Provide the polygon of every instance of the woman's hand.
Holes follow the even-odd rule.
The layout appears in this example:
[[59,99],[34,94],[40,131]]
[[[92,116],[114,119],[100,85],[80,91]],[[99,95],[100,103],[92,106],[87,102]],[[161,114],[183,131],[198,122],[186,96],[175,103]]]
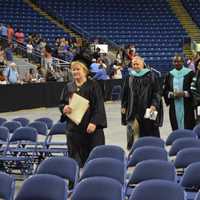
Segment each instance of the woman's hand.
[[126,113],[126,109],[125,108],[121,108],[121,113],[124,114]]
[[96,129],[96,125],[92,123],[89,123],[87,129],[87,133],[89,133],[89,134],[94,132]]
[[174,96],[175,98],[179,98],[184,97],[184,92],[174,92]]
[[70,114],[72,112],[72,108],[68,105],[66,105],[63,109],[63,113],[66,114]]
[[150,112],[153,113],[155,110],[156,112],[156,107],[152,105],[150,108]]

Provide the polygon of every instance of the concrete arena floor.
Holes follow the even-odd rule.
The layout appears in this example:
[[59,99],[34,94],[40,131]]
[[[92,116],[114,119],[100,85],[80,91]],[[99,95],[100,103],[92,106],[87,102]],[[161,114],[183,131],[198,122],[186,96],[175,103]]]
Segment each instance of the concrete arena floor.
[[[126,146],[126,127],[121,125],[120,104],[120,102],[113,102],[111,103],[107,103],[105,104],[107,116],[108,126],[109,127],[105,129],[106,143],[107,144],[113,144],[118,145],[124,148],[125,150]],[[10,120],[16,117],[26,117],[31,121],[32,121],[37,118],[42,117],[49,117],[54,120],[54,122],[58,121],[60,117],[60,113],[58,109],[59,108],[37,108],[39,109],[22,110],[14,112],[0,113],[0,117],[4,117],[8,120]],[[164,107],[164,122],[163,127],[160,128],[161,136],[164,140],[168,136],[171,131],[171,130],[168,113],[168,108]]]

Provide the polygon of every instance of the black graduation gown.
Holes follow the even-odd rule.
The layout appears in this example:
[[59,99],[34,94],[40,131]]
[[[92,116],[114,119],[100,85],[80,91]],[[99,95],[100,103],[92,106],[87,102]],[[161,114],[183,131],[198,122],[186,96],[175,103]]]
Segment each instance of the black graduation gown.
[[[187,75],[184,76],[183,85],[183,91],[187,91],[190,95],[190,97],[184,97],[184,128],[187,129],[193,129],[194,125],[195,125],[194,110],[193,101],[191,92],[190,87],[194,74],[191,70]],[[174,99],[168,97],[169,92],[173,92],[174,91],[173,86],[173,75],[169,73],[165,78],[164,85],[164,97],[166,105],[169,106],[169,114],[172,130],[174,130],[178,129],[178,126],[176,116],[175,106]]]
[[[160,137],[159,130],[158,126],[159,127],[161,119],[161,114],[160,110],[161,104],[161,91],[159,82],[158,78],[153,72],[149,71],[144,75],[140,77],[138,77],[128,76],[123,85],[122,94],[122,103],[121,107],[126,109],[126,114],[122,116],[122,124],[125,125],[130,121],[131,123],[136,117],[139,123],[140,131],[140,137],[145,136],[155,136]],[[152,120],[146,119],[144,117],[147,107],[148,109],[151,105],[155,106],[158,112],[158,115],[156,121]]]
[[[70,156],[77,160],[80,166],[82,167],[87,159],[90,152],[95,146],[105,144],[105,139],[103,129],[107,127],[107,123],[103,97],[98,83],[92,80],[87,80],[81,87],[77,88],[75,84],[71,82],[66,85],[62,92],[61,97],[61,102],[60,107],[61,113],[63,110],[64,106],[69,104],[69,99],[70,95],[74,92],[85,98],[89,100],[89,108],[85,114],[80,124],[78,126],[68,118],[62,113],[61,121],[67,120],[66,126],[69,152]],[[89,123],[92,123],[96,125],[96,129],[94,133],[88,134],[86,131]]]

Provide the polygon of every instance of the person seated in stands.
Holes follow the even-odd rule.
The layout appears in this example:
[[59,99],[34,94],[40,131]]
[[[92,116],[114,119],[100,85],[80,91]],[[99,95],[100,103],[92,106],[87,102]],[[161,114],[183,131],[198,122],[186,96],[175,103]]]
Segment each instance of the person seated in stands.
[[15,37],[18,44],[23,45],[24,44],[25,36],[23,32],[18,28],[17,29],[15,33]]
[[53,70],[49,68],[47,70],[46,77],[46,81],[49,82],[53,81],[57,81],[54,70]]
[[40,52],[44,51],[45,48],[47,44],[46,40],[43,38],[42,38],[39,44]]
[[132,50],[129,50],[128,54],[128,58],[131,62],[133,60],[136,55],[134,51],[135,50],[130,49]]
[[69,49],[65,54],[65,61],[70,62],[74,59],[74,55],[71,49]]
[[122,65],[117,61],[116,60],[116,65],[113,65],[113,68],[114,72],[112,78],[113,79],[122,79],[122,75],[121,71],[122,69]]
[[5,57],[5,53],[2,47],[0,45],[0,68],[4,66],[6,63]]
[[7,84],[6,79],[3,73],[3,70],[0,70],[0,84]]
[[45,82],[46,72],[45,68],[43,67],[37,67],[37,73],[36,71],[37,76],[37,80],[40,82]]
[[93,55],[93,57],[97,60],[99,57],[100,59],[100,53],[101,49],[97,47]]
[[57,82],[63,82],[64,80],[64,75],[60,67],[56,67],[55,70],[54,75],[56,79]]
[[44,54],[45,62],[45,69],[49,69],[53,70],[52,63],[53,62],[52,58],[53,60],[52,55],[52,51],[50,47],[48,45],[47,47],[46,45]]
[[99,68],[99,64],[98,64],[96,59],[94,57],[92,60],[92,64],[90,66],[90,72],[91,76],[93,76],[98,72]]
[[30,68],[28,73],[25,74],[24,82],[27,83],[33,83],[38,82],[37,78],[37,74],[33,68]]
[[12,24],[8,24],[7,31],[7,36],[8,42],[12,42],[14,35],[14,30]]
[[70,69],[66,67],[61,67],[61,72],[63,75],[63,81],[65,82],[69,82],[73,81],[73,77],[72,73]]
[[20,82],[19,78],[19,74],[17,70],[16,65],[14,62],[10,63],[6,69],[5,68],[4,75],[6,79],[7,83],[11,84],[15,84]]
[[2,38],[1,42],[2,40],[2,44],[3,48],[5,48],[7,43],[6,39],[7,37],[7,27],[5,25],[1,24],[0,25],[0,34]]
[[98,70],[94,76],[93,79],[98,80],[105,80],[109,79],[109,75],[108,77],[106,69],[108,67],[106,66],[104,62],[103,64],[103,62],[99,57],[98,62],[97,60],[99,67],[98,65]]
[[5,48],[5,53],[6,59],[7,61],[12,62],[13,60],[13,44],[12,43],[8,43],[8,45],[6,49]]
[[27,57],[30,63],[31,59],[32,61],[32,57],[33,49],[34,49],[32,43],[31,39],[26,46],[27,53]]

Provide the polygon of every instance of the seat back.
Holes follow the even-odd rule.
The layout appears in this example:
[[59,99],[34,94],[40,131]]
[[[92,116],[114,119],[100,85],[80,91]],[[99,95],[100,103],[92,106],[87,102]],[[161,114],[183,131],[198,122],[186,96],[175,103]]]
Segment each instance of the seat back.
[[1,172],[0,173],[0,185],[1,183],[0,192],[0,198],[2,199],[9,200],[13,200],[15,189],[15,181],[14,177],[5,173]]
[[174,141],[170,149],[169,154],[171,156],[176,156],[177,153],[183,149],[194,147],[196,148],[200,148],[200,140],[198,140],[195,138],[179,138],[181,139],[176,139],[178,140]]
[[149,136],[150,137],[143,137],[138,139],[133,145],[130,151],[130,154],[136,149],[140,147],[147,146],[153,146],[163,148],[165,147],[165,143],[162,139],[157,137],[153,137]]
[[76,186],[71,199],[74,200],[86,200],[95,199],[108,200],[112,199],[117,200],[122,200],[123,198],[123,192],[122,185],[117,181],[113,179],[105,177],[90,177],[79,182]]
[[76,184],[77,181],[79,176],[79,169],[78,165],[76,161],[70,158],[63,156],[57,156],[59,157],[55,157],[49,158],[41,162],[36,171],[36,174],[50,174],[58,176],[62,178],[70,181],[74,184]]
[[0,126],[7,121],[7,119],[0,117]]
[[25,127],[26,126],[29,124],[29,119],[22,117],[17,117],[19,118],[14,118],[13,121],[17,121],[21,123],[21,125]]
[[160,160],[145,160],[147,161],[143,161],[137,164],[130,179],[128,183],[128,185],[135,185],[141,182],[152,179],[160,179],[164,180],[175,181],[176,173],[175,167],[174,166],[171,162]]
[[28,125],[28,126],[36,129],[38,134],[46,136],[48,134],[48,130],[47,126],[44,122],[36,121],[31,123]]
[[136,187],[131,196],[129,200],[170,200],[168,199],[184,200],[184,190],[177,184],[169,181],[163,180],[147,180],[149,181],[145,181],[136,186]]
[[53,120],[47,117],[41,117],[43,118],[39,118],[34,121],[38,121],[43,122],[47,125],[48,129],[51,129],[53,125]]
[[84,167],[82,175],[80,179],[81,180],[91,177],[105,177],[112,178],[118,181],[123,185],[124,185],[125,181],[125,168],[124,164],[120,161],[115,159],[109,158],[97,158],[99,159],[94,159],[89,161]]
[[3,126],[7,128],[8,128],[10,133],[13,133],[17,128],[22,127],[21,123],[16,121],[7,121],[9,122],[5,122],[1,125]]
[[141,147],[136,149],[133,153],[128,162],[128,167],[132,167],[139,163],[140,162],[146,160],[153,160],[151,159],[160,160],[168,160],[168,155],[165,149],[157,147],[147,146],[145,147]]
[[179,129],[174,131],[168,136],[168,137],[166,141],[166,145],[172,145],[173,142],[177,139],[187,137],[191,138],[195,138],[197,137],[195,133],[191,130],[185,129]]
[[15,200],[26,200],[30,199],[47,200],[66,200],[67,198],[67,186],[66,181],[61,178],[54,175],[40,174],[32,176],[25,180],[17,195]]
[[91,151],[91,152],[87,160],[88,161],[93,160],[91,159],[104,158],[111,158],[116,159],[124,163],[125,161],[125,153],[123,149],[121,147],[113,145],[100,145],[96,147]]
[[200,148],[187,148],[185,149],[184,149],[178,152],[178,153],[175,160],[174,165],[177,169],[181,168],[182,169],[186,168],[188,166],[192,163],[199,162],[200,160]]

